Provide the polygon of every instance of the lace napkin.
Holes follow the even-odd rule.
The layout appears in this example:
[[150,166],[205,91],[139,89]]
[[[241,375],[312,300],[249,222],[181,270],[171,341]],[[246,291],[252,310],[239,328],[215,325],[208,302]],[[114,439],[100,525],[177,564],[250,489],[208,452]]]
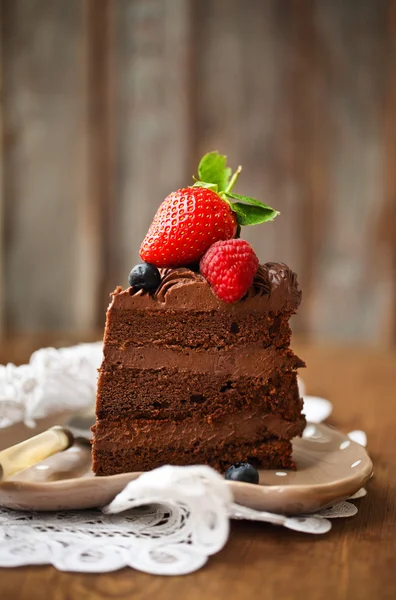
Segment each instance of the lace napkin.
[[0,427],[6,427],[20,421],[24,421],[27,426],[34,427],[37,419],[52,415],[67,410],[80,410],[93,405],[96,392],[97,371],[101,362],[103,345],[101,341],[93,344],[81,344],[73,347],[57,349],[51,348],[43,348],[33,353],[28,365],[16,366],[11,363],[5,366],[0,365]]
[[[312,515],[293,517],[258,511],[234,504],[222,477],[207,466],[187,467],[174,467],[166,466],[145,474],[131,483],[101,512],[97,510],[48,513],[18,512],[0,508],[0,567],[50,564],[63,571],[102,573],[129,567],[151,574],[164,575],[180,575],[190,573],[202,567],[211,555],[221,550],[226,543],[229,535],[230,519],[245,519],[265,522],[308,534],[324,534],[331,529],[331,519],[353,517],[357,512],[357,507],[350,502],[342,502]],[[363,488],[351,500],[363,497],[366,493]]]
[[[10,567],[38,564],[50,564],[59,570],[81,572],[109,572],[128,566],[151,574],[179,575],[193,572],[203,566],[211,555],[221,550],[229,537],[230,519],[245,519],[265,522],[308,534],[323,534],[331,530],[331,519],[351,517],[357,513],[357,507],[350,502],[340,502],[332,507],[311,515],[291,517],[251,509],[235,504],[223,477],[208,466],[177,467],[165,466],[142,475],[136,480],[131,482],[101,511],[97,510],[48,513],[18,512],[0,507],[0,567]],[[29,364],[21,367],[10,365],[0,368],[0,426],[4,427],[19,420],[33,427],[35,419],[51,414],[54,410],[81,409],[92,405],[95,396],[96,372],[101,360],[101,343],[59,350],[43,349],[33,354]],[[306,395],[303,383],[300,379],[300,389],[305,401],[305,413],[309,421],[319,423],[329,416],[333,407],[328,400]],[[365,432],[355,431],[348,435],[362,445],[366,444]],[[364,496],[366,492],[363,488],[349,500],[355,500]]]

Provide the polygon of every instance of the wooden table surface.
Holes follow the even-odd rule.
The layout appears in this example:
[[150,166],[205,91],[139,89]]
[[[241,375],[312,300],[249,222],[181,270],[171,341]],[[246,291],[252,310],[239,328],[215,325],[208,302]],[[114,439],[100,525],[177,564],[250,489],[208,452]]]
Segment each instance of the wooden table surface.
[[[61,573],[49,566],[0,569],[0,599],[41,600],[45,597],[54,600],[78,599],[121,598],[172,600],[176,599],[195,600],[224,598],[231,600],[258,598],[262,600],[281,600],[303,598],[310,600],[383,600],[396,599],[396,352],[350,347],[321,347],[298,343],[297,352],[306,359],[308,367],[303,374],[309,393],[329,398],[335,405],[330,422],[346,432],[356,428],[366,430],[368,437],[368,448],[374,463],[375,475],[368,486],[368,496],[359,501],[359,512],[356,517],[333,521],[333,528],[327,535],[315,537],[264,524],[233,522],[229,541],[221,552],[210,558],[206,566],[194,574],[170,578],[147,575],[128,569],[106,575]],[[38,340],[12,342],[1,346],[0,359],[25,360],[28,351],[39,345]]]

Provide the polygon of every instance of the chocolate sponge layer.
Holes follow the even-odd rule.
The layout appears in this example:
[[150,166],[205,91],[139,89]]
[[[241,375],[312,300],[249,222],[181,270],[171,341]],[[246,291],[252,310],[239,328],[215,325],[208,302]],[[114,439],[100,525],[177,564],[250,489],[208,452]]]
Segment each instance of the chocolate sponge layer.
[[292,446],[291,441],[272,438],[252,443],[220,444],[216,447],[212,447],[209,453],[204,444],[198,444],[194,447],[180,449],[169,444],[164,447],[149,443],[145,446],[137,449],[127,448],[113,449],[115,450],[98,448],[94,453],[93,470],[98,475],[110,475],[127,472],[144,472],[166,464],[181,465],[207,464],[223,473],[232,464],[236,462],[249,462],[258,468],[267,469],[281,468],[286,469],[295,469],[292,457]]
[[220,314],[215,311],[207,312],[190,311],[191,313],[171,311],[167,312],[135,310],[114,310],[109,315],[105,338],[105,344],[123,348],[130,346],[151,346],[160,347],[165,346],[178,349],[186,348],[201,349],[238,347],[245,344],[260,342],[263,347],[273,345],[277,347],[289,346],[291,331],[289,325],[290,314],[276,315],[272,313],[264,314],[248,313],[244,315]]
[[135,418],[181,420],[196,413],[204,417],[208,416],[229,415],[244,409],[249,410],[253,407],[263,407],[268,413],[277,414],[288,420],[298,419],[301,413],[302,401],[299,397],[295,372],[279,373],[268,379],[242,377],[234,378],[223,376],[181,372],[176,369],[152,370],[143,370],[118,368],[112,364],[101,370],[99,381],[99,394],[97,404],[97,419],[111,421],[132,416]]

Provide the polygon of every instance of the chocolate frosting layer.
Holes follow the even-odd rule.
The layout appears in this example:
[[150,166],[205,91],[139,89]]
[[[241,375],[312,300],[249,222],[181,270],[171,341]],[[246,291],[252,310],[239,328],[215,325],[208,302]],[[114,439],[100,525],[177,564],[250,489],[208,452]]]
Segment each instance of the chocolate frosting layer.
[[177,311],[192,310],[204,312],[211,311],[222,311],[235,314],[249,312],[288,312],[292,313],[296,311],[301,301],[301,293],[297,280],[296,274],[283,263],[267,263],[260,266],[250,289],[243,299],[233,304],[228,304],[220,300],[213,292],[210,285],[203,276],[187,268],[167,269],[162,272],[163,277],[160,286],[153,295],[139,290],[117,288],[113,294],[113,308],[136,310],[172,310]]
[[177,365],[177,369],[200,373],[213,373],[225,375],[267,378],[275,371],[286,370],[294,370],[305,365],[291,350],[277,349],[274,345],[264,349],[261,344],[248,344],[227,350],[175,350],[164,347],[160,348],[151,346],[143,347],[136,347],[132,346],[120,348],[112,346],[106,346],[104,350],[105,357],[108,362],[114,364],[119,364],[127,368],[152,369],[173,368]]
[[291,306],[296,310],[300,304],[302,294],[298,283],[297,276],[285,263],[275,263],[269,262],[263,265],[260,265],[254,279],[253,284],[249,292],[250,296],[258,295],[263,296],[267,295],[272,296],[277,295],[281,304],[283,300],[289,300]]
[[119,448],[137,447],[147,444],[148,436],[156,441],[156,446],[191,447],[197,440],[209,447],[232,440],[237,442],[260,440],[270,437],[289,439],[301,434],[305,425],[304,416],[297,422],[287,421],[276,415],[265,413],[263,409],[258,408],[252,410],[232,414],[227,417],[222,416],[220,421],[208,417],[205,421],[200,414],[181,421],[165,421],[120,419],[117,423],[117,429],[108,426],[108,422],[97,421],[95,432],[95,439],[98,448],[111,447],[112,452]]
[[160,302],[166,302],[166,297],[171,291],[172,287],[181,285],[185,283],[189,284],[206,282],[202,275],[186,268],[180,268],[176,269],[166,269],[159,287],[155,293],[155,298]]

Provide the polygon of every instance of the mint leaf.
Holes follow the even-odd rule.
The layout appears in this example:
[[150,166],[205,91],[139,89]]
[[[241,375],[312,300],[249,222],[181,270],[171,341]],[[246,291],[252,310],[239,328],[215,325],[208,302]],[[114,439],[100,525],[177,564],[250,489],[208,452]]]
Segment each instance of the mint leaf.
[[201,160],[198,167],[198,175],[201,182],[212,184],[217,184],[219,193],[227,188],[231,175],[231,169],[226,166],[227,157],[218,153],[217,151],[206,153]]
[[262,223],[273,220],[279,213],[269,207],[264,206],[257,206],[239,203],[232,203],[231,206],[232,210],[236,213],[237,221],[239,225],[244,226],[254,225]]

